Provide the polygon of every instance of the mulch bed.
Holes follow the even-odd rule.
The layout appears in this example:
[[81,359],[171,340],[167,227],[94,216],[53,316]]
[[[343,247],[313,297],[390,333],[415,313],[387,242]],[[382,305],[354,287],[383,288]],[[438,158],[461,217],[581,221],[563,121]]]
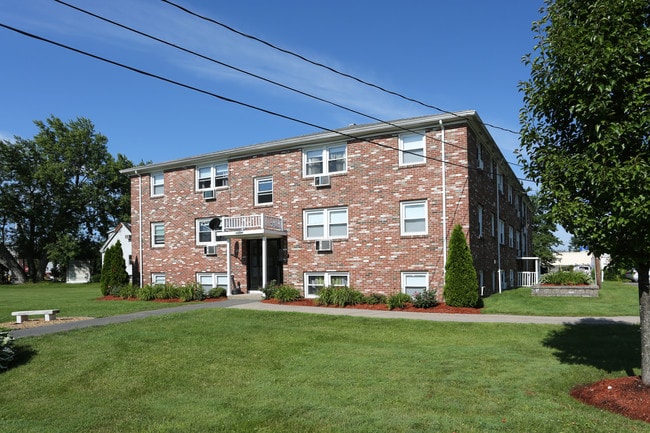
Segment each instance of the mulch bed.
[[[262,300],[263,303],[280,304],[285,305],[306,306],[324,308],[337,308],[360,309],[386,311],[390,310],[386,304],[363,304],[349,305],[344,307],[332,306],[323,306],[319,305],[312,299],[302,299],[295,301],[282,303],[274,299],[270,299],[268,300]],[[480,314],[481,310],[477,308],[470,308],[452,307],[442,303],[434,307],[428,308],[418,308],[414,307],[409,303],[407,307],[400,309],[395,309],[392,311],[400,311],[424,313],[440,313],[463,314]]]
[[[122,298],[117,296],[108,295],[96,299],[100,300],[104,300],[109,301],[113,300],[122,301],[138,301],[138,298]],[[169,299],[154,299],[148,302],[171,303],[178,303],[185,302],[180,299],[176,298]],[[199,302],[218,302],[227,300],[227,297],[221,297],[219,298],[207,298]]]
[[573,397],[586,404],[616,413],[632,419],[641,420],[650,423],[650,387],[644,386],[639,376],[630,376],[621,378],[603,380],[595,383],[574,388],[570,393]]

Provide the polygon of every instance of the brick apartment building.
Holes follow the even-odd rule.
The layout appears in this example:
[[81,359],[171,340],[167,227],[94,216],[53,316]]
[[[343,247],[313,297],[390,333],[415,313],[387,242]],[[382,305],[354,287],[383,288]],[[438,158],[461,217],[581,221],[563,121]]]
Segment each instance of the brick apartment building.
[[463,225],[483,291],[494,292],[516,285],[522,260],[531,250],[531,202],[476,112],[467,111],[347,127],[333,132],[323,132],[123,170],[131,179],[133,270],[135,284],[198,282],[206,288],[223,285],[229,292],[258,290],[271,281],[293,285],[303,290],[306,297],[317,296],[319,288],[326,286],[349,286],[367,293],[417,292],[425,288],[436,289],[442,295],[448,238],[455,224]]

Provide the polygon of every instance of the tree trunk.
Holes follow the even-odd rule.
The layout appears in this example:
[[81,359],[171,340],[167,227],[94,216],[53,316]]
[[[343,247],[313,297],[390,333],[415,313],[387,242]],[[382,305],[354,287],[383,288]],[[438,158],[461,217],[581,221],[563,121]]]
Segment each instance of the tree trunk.
[[637,265],[640,314],[641,348],[641,372],[643,385],[650,386],[650,296],[649,267],[646,263],[645,265]]
[[14,278],[14,282],[20,284],[24,284],[26,281],[26,276],[24,270],[16,260],[8,249],[4,244],[0,243],[0,263],[5,267],[10,270]]

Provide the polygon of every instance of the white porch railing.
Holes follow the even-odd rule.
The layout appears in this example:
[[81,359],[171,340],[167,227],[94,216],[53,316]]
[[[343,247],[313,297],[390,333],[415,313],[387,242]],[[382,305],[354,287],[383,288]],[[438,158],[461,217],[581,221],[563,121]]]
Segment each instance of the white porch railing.
[[537,276],[537,272],[517,272],[517,282],[519,287],[530,287],[535,285],[538,283]]
[[279,217],[268,216],[263,214],[257,215],[235,216],[228,217],[224,217],[222,221],[222,230],[226,232],[237,231],[258,230],[262,229],[267,230],[284,231],[283,219]]

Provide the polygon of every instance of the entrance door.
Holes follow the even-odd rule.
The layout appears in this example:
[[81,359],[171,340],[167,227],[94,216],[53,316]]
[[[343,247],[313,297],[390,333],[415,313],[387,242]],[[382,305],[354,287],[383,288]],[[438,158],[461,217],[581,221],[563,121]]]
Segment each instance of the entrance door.
[[[264,285],[262,278],[262,268],[263,264],[262,257],[262,239],[249,239],[246,244],[248,257],[247,272],[247,284],[248,290],[260,290]],[[283,267],[280,259],[281,239],[267,239],[267,283],[274,280],[279,284],[283,284]]]

